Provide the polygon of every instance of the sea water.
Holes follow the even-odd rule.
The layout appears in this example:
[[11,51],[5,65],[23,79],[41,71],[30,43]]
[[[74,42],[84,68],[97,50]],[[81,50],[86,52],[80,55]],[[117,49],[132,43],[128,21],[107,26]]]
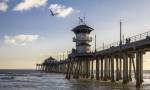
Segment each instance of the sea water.
[[64,74],[52,73],[42,73],[38,71],[32,70],[0,70],[0,90],[150,90],[150,71],[144,71],[144,82],[141,88],[140,89],[135,87],[135,82],[134,78],[133,81],[127,84],[123,85],[122,82],[123,81],[115,82],[109,82],[111,81],[106,82],[98,80],[93,80],[81,79],[77,80],[75,79],[71,79],[69,80],[65,79],[65,75]]

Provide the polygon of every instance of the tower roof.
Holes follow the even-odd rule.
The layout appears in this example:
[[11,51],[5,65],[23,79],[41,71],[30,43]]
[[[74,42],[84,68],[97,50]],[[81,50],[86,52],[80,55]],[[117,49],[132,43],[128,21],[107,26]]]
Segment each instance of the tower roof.
[[94,30],[94,29],[86,25],[79,25],[77,26],[71,30],[75,33],[79,33],[81,32],[85,33],[89,33]]
[[43,64],[48,64],[57,63],[58,61],[52,57],[50,55],[50,57],[44,60]]

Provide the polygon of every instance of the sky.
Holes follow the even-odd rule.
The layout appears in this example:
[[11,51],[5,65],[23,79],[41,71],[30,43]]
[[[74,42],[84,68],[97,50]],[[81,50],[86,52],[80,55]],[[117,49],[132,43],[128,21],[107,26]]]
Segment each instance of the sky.
[[[62,53],[66,53],[76,46],[72,41],[72,37],[74,37],[74,33],[70,30],[79,24],[79,17],[85,17],[85,23],[95,29],[91,34],[92,38],[96,33],[97,39],[97,48],[101,47],[103,43],[108,44],[119,40],[119,22],[121,18],[123,24],[122,27],[122,31],[125,38],[131,36],[139,34],[145,32],[150,31],[150,0],[0,0],[0,69],[34,69],[36,64],[42,62],[46,57],[52,56],[58,59],[62,56]],[[149,65],[150,63],[150,54],[146,53],[144,56],[144,69],[150,69]],[[52,10],[55,15],[56,16],[52,16],[50,10]],[[94,41],[92,44],[92,50],[94,47]]]

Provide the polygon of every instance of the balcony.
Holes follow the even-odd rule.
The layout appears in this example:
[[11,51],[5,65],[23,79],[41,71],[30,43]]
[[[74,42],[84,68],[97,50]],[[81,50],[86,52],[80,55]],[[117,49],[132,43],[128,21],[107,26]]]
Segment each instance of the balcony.
[[77,39],[76,37],[73,37],[73,42],[82,41],[87,41],[91,42],[92,41],[92,37],[80,38]]

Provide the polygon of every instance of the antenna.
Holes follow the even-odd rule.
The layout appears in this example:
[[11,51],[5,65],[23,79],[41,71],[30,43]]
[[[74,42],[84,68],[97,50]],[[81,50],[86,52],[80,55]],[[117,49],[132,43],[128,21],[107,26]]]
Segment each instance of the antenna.
[[80,16],[79,19],[79,24],[83,24],[83,20]]
[[122,21],[120,19],[120,47],[122,44]]
[[95,35],[95,53],[96,51],[96,33]]
[[86,24],[86,13],[84,12],[83,14],[84,24]]
[[86,20],[85,15],[84,17],[80,18],[82,17],[79,17],[79,24],[86,24],[86,22],[85,18]]

